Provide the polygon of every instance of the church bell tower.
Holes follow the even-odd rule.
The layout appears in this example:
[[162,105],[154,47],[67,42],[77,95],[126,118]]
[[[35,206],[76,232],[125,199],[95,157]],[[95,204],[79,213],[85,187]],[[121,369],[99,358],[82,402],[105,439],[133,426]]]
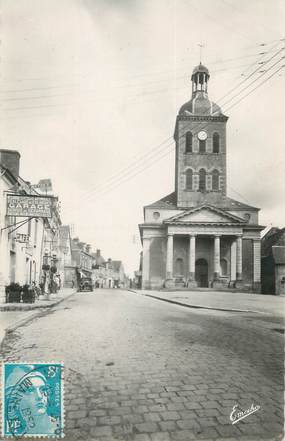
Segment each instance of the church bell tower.
[[174,138],[176,143],[175,189],[178,208],[195,207],[204,204],[222,206],[226,196],[226,124],[228,117],[223,114],[221,108],[208,98],[208,85],[210,77],[208,69],[200,63],[193,71],[191,78],[192,84],[192,98],[181,107],[177,116]]

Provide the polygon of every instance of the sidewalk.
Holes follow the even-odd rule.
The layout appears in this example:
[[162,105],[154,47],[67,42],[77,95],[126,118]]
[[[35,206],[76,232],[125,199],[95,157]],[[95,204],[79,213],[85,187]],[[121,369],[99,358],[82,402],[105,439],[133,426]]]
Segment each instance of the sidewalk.
[[6,304],[0,304],[0,347],[6,334],[14,330],[28,322],[42,313],[46,308],[50,308],[60,303],[64,300],[68,298],[76,292],[74,289],[64,288],[55,296],[57,297],[49,301],[45,300],[38,300],[33,304],[14,303]]
[[173,291],[137,290],[133,290],[133,292],[155,298],[172,303],[178,304],[189,307],[211,309],[227,311],[254,312],[273,315],[276,317],[281,317],[285,318],[285,297],[270,295],[266,295],[249,293],[245,293],[214,291]]

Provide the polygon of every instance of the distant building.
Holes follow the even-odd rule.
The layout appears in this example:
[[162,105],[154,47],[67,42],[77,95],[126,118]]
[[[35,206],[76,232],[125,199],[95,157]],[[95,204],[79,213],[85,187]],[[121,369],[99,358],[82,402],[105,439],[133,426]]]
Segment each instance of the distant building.
[[74,238],[71,243],[72,249],[72,260],[74,268],[73,280],[74,284],[78,286],[81,278],[88,277],[92,278],[92,273],[93,257],[91,251],[91,247],[90,245],[80,241],[79,238]]
[[278,228],[271,228],[262,239],[261,244],[261,275],[262,293],[267,294],[285,295],[285,228],[280,229]]
[[108,257],[107,261],[103,258],[99,249],[97,249],[93,256],[94,261],[93,266],[93,278],[95,287],[102,288],[106,288],[123,287],[125,284],[126,278],[122,261],[114,260]]
[[177,116],[174,137],[176,145],[175,166],[175,191],[159,200],[144,207],[144,223],[139,226],[143,248],[142,288],[150,289],[187,287],[191,288],[200,287],[246,290],[260,292],[260,231],[264,228],[257,223],[259,209],[227,197],[227,175],[226,160],[227,156],[226,127],[228,118],[217,104],[211,101],[208,96],[208,84],[210,76],[208,69],[201,64],[192,71],[192,98],[181,107]]
[[59,229],[59,239],[58,254],[59,256],[58,271],[60,274],[63,286],[71,288],[73,285],[72,281],[74,273],[74,267],[72,264],[72,251],[71,242],[70,227],[67,225],[62,225]]
[[123,261],[113,260],[111,262],[112,277],[113,281],[113,286],[116,287],[124,287],[125,283],[125,275],[124,268],[122,262]]
[[101,250],[97,248],[96,253],[92,253],[93,260],[92,269],[92,275],[94,286],[98,288],[102,288],[104,285],[105,275],[106,269],[105,264],[105,260],[101,254]]

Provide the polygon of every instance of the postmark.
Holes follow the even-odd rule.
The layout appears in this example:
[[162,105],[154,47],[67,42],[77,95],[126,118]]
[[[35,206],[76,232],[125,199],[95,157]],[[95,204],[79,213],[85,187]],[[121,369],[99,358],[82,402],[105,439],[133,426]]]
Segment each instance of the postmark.
[[63,363],[36,363],[32,364],[20,363],[3,363],[2,400],[3,415],[2,422],[2,435],[5,437],[29,437],[42,436],[60,438],[64,436],[63,430],[64,428],[63,395],[64,375]]

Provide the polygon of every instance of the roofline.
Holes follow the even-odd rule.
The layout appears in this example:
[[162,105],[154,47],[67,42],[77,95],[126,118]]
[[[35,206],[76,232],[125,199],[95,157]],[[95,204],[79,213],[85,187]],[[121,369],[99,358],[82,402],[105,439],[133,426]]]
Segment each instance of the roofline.
[[[185,215],[190,214],[194,212],[199,211],[204,208],[207,208],[226,217],[235,219],[241,225],[247,222],[244,220],[230,213],[224,212],[224,210],[216,207],[211,204],[204,203],[202,205],[188,209],[183,212],[173,216],[171,218],[164,220],[164,223],[171,223],[177,219],[178,219],[185,216]],[[207,222],[205,223],[209,223],[211,222]],[[225,222],[228,223],[230,222]]]
[[1,164],[0,165],[0,166],[3,171],[2,175],[0,176],[4,176],[6,175],[8,179],[9,179],[12,184],[18,183],[18,179],[15,176],[9,169],[5,167]]
[[245,229],[248,229],[253,230],[253,229],[262,231],[265,227],[266,228],[265,226],[256,224],[245,224]]

